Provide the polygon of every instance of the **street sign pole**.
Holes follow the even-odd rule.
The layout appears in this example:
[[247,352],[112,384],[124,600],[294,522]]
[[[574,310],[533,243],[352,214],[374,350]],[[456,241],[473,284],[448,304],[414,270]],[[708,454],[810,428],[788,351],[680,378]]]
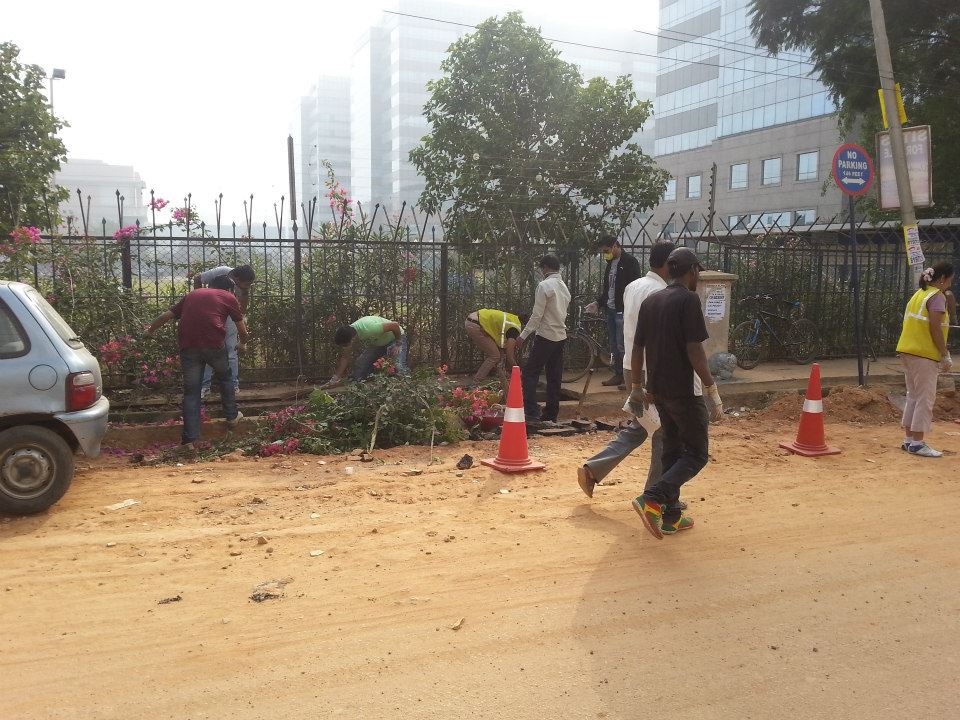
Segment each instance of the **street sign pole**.
[[874,176],[874,166],[871,158],[863,147],[851,143],[841,145],[836,152],[832,163],[834,179],[839,188],[848,198],[848,212],[850,223],[850,234],[852,249],[852,260],[851,264],[853,299],[854,332],[858,364],[858,381],[861,386],[865,383],[861,316],[859,262],[854,199],[868,192],[872,185]]
[[858,371],[858,383],[861,387],[865,384],[864,369],[864,356],[863,352],[861,314],[859,263],[858,258],[859,254],[855,215],[854,196],[848,194],[848,202],[850,225],[850,233],[852,248],[852,260],[851,264],[852,274],[852,284],[854,300],[854,332],[857,351]]

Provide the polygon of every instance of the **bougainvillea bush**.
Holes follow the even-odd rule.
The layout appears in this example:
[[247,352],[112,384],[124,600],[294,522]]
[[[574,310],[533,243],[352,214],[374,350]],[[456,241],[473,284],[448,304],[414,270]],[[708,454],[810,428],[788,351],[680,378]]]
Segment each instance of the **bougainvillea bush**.
[[385,448],[408,444],[425,446],[460,441],[477,432],[480,416],[495,410],[496,393],[489,389],[463,389],[446,377],[444,367],[436,370],[419,369],[407,374],[397,373],[392,362],[384,362],[366,381],[350,384],[334,395],[316,389],[305,404],[288,407],[260,418],[256,429],[240,440],[221,442],[212,448],[211,455],[225,454],[240,448],[247,454],[267,457],[298,452],[317,454],[333,454],[362,449]]

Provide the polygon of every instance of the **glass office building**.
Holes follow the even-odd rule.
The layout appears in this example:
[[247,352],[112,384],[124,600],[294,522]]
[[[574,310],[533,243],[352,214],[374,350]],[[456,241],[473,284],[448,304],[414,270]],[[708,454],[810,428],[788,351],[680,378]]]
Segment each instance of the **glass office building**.
[[675,181],[660,206],[679,215],[695,214],[687,230],[701,230],[709,194],[699,188],[710,176],[712,163],[717,163],[716,204],[719,230],[730,220],[738,227],[773,221],[782,225],[839,212],[839,195],[829,189],[825,196],[819,192],[839,137],[833,101],[816,75],[808,54],[787,51],[776,57],[757,47],[750,29],[749,0],[660,0],[660,28],[657,40],[658,61],[655,152],[659,163],[672,173]]

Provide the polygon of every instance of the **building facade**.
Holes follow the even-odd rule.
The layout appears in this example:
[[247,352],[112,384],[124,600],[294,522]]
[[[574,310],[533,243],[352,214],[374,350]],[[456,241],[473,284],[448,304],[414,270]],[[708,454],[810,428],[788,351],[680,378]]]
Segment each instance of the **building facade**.
[[75,233],[83,230],[83,217],[86,216],[90,235],[111,234],[120,227],[120,214],[117,201],[122,198],[122,218],[124,226],[134,225],[138,220],[142,226],[148,222],[148,213],[143,194],[146,185],[136,170],[131,166],[109,164],[100,160],[70,158],[62,163],[61,168],[54,176],[54,183],[69,190],[70,196],[60,204],[61,229],[65,231],[68,225]]
[[816,217],[829,218],[840,212],[841,197],[831,183],[827,184],[833,151],[840,141],[834,106],[826,88],[819,82],[808,54],[783,53],[775,58],[757,47],[751,33],[748,12],[749,0],[660,0],[655,142],[656,161],[673,175],[657,214],[664,218],[666,232],[702,231],[709,216],[710,187],[716,162],[714,227],[718,230],[811,224]]
[[295,116],[293,135],[298,142],[299,156],[297,183],[298,193],[305,203],[316,197],[319,205],[325,210],[324,196],[327,191],[328,172],[322,161],[328,161],[338,180],[349,188],[351,184],[350,79],[345,76],[321,76],[306,95],[301,98]]
[[[450,45],[491,15],[501,15],[511,10],[507,6],[454,4],[432,0],[398,0],[394,7],[398,14],[387,13],[359,39],[352,63],[349,85],[350,183],[351,194],[367,208],[378,202],[395,216],[403,202],[415,204],[425,185],[409,160],[409,153],[431,129],[422,113],[429,96],[426,83],[443,75],[440,68]],[[553,40],[563,59],[577,65],[585,79],[598,76],[612,80],[621,75],[631,75],[640,99],[653,99],[656,91],[656,40],[629,30],[606,30],[567,26],[532,16],[524,16],[528,23],[540,27],[545,38]],[[652,120],[632,139],[652,155],[654,147],[654,124]],[[302,147],[323,146],[323,131],[307,124],[302,132],[318,139],[301,141]]]

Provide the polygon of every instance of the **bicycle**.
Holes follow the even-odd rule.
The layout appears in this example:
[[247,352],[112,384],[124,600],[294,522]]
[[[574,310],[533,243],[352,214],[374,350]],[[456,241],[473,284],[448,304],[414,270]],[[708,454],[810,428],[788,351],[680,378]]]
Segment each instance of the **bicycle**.
[[[569,331],[564,350],[564,364],[562,378],[562,383],[573,383],[585,377],[590,370],[599,364],[606,367],[612,367],[612,360],[609,348],[595,338],[595,334],[606,338],[607,332],[606,319],[601,315],[591,315],[586,312],[585,307],[579,304],[586,296],[577,296],[570,303],[576,302],[574,312],[576,316],[573,328]],[[528,342],[522,345],[517,358],[519,364],[524,366],[530,343]]]
[[[794,314],[803,310],[800,301],[788,301],[776,299],[768,295],[757,295],[744,298],[740,301],[740,305],[756,303],[757,307],[753,319],[740,323],[730,333],[729,350],[737,359],[737,365],[744,370],[754,369],[768,354],[771,339],[783,347],[788,358],[798,364],[808,364],[814,359],[820,347],[820,331],[813,322],[805,318],[795,318]],[[765,304],[775,303],[788,307],[785,315],[763,308]],[[778,332],[775,323],[782,327],[782,334]]]

